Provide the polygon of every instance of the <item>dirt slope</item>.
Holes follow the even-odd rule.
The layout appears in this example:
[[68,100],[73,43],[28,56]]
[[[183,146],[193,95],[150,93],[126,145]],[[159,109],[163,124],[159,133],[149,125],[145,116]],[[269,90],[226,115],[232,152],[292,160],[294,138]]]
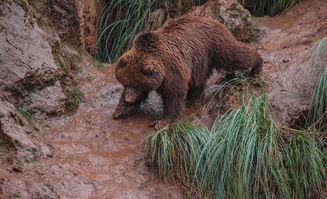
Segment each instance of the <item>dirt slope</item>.
[[262,78],[269,93],[269,100],[273,107],[276,114],[275,119],[285,126],[296,126],[308,109],[310,104],[310,100],[313,93],[316,79],[322,69],[322,65],[315,69],[312,66],[311,57],[317,43],[322,39],[327,36],[327,1],[311,0],[313,1],[303,1],[295,5],[287,12],[272,18],[265,17],[256,19],[262,29],[266,31],[266,35],[263,37],[258,46],[260,54],[263,56],[265,63]]

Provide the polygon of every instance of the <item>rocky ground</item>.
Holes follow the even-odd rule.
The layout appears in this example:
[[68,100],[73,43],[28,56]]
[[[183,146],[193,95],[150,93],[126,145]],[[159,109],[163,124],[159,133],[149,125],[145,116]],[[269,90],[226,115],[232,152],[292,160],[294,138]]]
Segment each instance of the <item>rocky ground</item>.
[[[148,127],[155,116],[161,112],[160,99],[154,94],[145,107],[148,115],[138,114],[125,120],[115,121],[111,116],[118,101],[122,88],[114,77],[112,66],[104,64],[103,69],[88,53],[94,53],[94,27],[97,5],[83,4],[72,4],[73,0],[67,1],[55,0],[45,9],[46,1],[42,0],[32,6],[24,1],[0,1],[0,188],[0,199],[46,198],[52,199],[63,198],[71,199],[112,198],[118,199],[137,198],[183,198],[183,194],[177,186],[164,183],[146,166],[144,140],[153,129]],[[189,12],[197,15],[211,17],[221,20],[233,31],[239,32],[238,39],[245,41],[252,41],[251,45],[257,47],[265,62],[261,78],[265,84],[269,99],[275,111],[275,116],[281,125],[294,126],[301,122],[301,117],[308,108],[319,69],[313,71],[310,60],[315,44],[327,35],[327,3],[316,0],[304,0],[285,13],[275,17],[252,18],[247,11],[239,12],[241,6],[228,1],[212,0],[202,6],[194,8]],[[194,114],[201,121],[207,120],[208,116],[203,106],[185,110],[185,114]],[[76,104],[80,101],[80,106],[76,110]],[[52,16],[45,18],[45,13]],[[79,33],[79,37],[71,33]],[[256,41],[253,37],[261,39]],[[75,11],[69,16],[70,11]]]

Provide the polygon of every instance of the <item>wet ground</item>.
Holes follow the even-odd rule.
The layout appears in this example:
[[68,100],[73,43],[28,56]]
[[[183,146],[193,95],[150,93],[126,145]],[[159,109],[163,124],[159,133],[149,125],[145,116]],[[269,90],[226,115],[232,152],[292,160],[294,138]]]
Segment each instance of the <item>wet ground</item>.
[[[149,171],[144,159],[145,153],[144,141],[149,132],[154,131],[147,126],[152,122],[150,118],[142,116],[134,116],[125,120],[115,121],[111,116],[118,102],[120,93],[122,88],[114,78],[113,69],[108,65],[101,69],[82,61],[77,77],[78,85],[85,95],[84,101],[76,114],[59,118],[53,118],[48,121],[43,121],[41,125],[43,130],[35,136],[49,147],[47,157],[18,172],[11,169],[0,169],[0,198],[38,198],[89,199],[105,198],[112,199],[150,199],[183,198],[183,195],[178,187],[170,184],[164,183],[154,173]],[[259,50],[265,60],[265,64],[262,78],[267,84],[267,90],[286,95],[285,100],[290,94],[300,102],[308,97],[302,80],[308,80],[308,61],[312,53],[314,44],[327,35],[327,2],[323,3],[317,0],[312,1],[305,1],[297,5],[289,12],[273,18],[262,18],[256,19],[267,33],[258,45]],[[151,105],[155,109],[160,108],[160,104]],[[193,113],[192,109],[185,112]],[[288,111],[288,106],[284,111]]]
[[43,140],[50,147],[51,152],[46,159],[21,173],[9,171],[1,172],[0,176],[4,177],[7,185],[2,188],[4,193],[7,191],[19,193],[16,198],[27,198],[31,194],[38,198],[82,198],[115,198],[120,199],[135,198],[183,198],[176,186],[162,183],[155,175],[151,173],[145,165],[144,154],[144,139],[152,129],[147,127],[151,121],[145,117],[134,117],[130,119],[117,121],[111,118],[114,109],[118,102],[120,93],[122,88],[114,78],[112,67],[108,65],[103,69],[96,69],[92,64],[83,67],[77,77],[78,83],[85,96],[84,101],[76,114],[62,118],[55,118],[41,125],[45,127]]
[[327,36],[327,1],[309,0],[298,3],[286,12],[272,18],[264,17],[256,19],[259,25],[266,33],[259,43],[258,48],[260,53],[263,57],[264,61],[264,66],[261,78],[264,82],[269,94],[268,98],[276,114],[275,119],[283,125],[292,127],[297,125],[301,120],[302,114],[308,110],[314,89],[316,79],[322,68],[322,64],[314,69],[312,66],[312,57],[314,49],[319,41]]

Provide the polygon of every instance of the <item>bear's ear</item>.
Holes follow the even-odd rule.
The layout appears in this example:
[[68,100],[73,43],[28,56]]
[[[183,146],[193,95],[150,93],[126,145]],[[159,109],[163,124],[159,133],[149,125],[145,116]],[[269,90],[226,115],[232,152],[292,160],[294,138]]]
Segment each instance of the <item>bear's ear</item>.
[[157,47],[158,39],[159,41],[158,35],[154,34],[156,33],[148,32],[144,32],[146,33],[141,33],[138,35],[136,37],[134,41],[134,46],[138,49],[146,52],[150,52],[154,51]]
[[151,64],[149,65],[145,65],[141,68],[141,72],[146,75],[152,75],[154,68],[155,67]]

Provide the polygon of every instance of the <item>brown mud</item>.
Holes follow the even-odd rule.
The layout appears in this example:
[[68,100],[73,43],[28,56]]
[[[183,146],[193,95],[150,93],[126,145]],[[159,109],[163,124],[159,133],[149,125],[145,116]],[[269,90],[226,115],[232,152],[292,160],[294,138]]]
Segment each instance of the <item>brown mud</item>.
[[10,183],[2,187],[2,192],[16,192],[17,198],[26,198],[23,196],[40,196],[39,198],[140,198],[182,198],[176,186],[162,183],[154,174],[150,173],[145,165],[143,141],[149,131],[150,119],[143,117],[133,117],[126,120],[112,120],[111,116],[116,105],[122,88],[114,78],[113,69],[109,64],[103,69],[97,69],[92,65],[83,67],[77,77],[78,84],[85,95],[84,100],[76,114],[60,118],[55,118],[42,124],[45,129],[42,140],[50,146],[51,151],[47,158],[21,173],[8,170],[0,170],[2,179]]
[[[0,198],[42,198],[93,199],[102,198],[124,199],[183,198],[183,194],[177,186],[164,183],[146,166],[144,139],[154,129],[147,127],[153,120],[147,117],[137,115],[124,120],[117,121],[112,119],[112,114],[118,102],[122,88],[114,77],[112,66],[107,65],[102,69],[98,69],[87,62],[81,61],[76,78],[78,87],[84,94],[84,100],[75,114],[57,117],[41,122],[42,131],[35,136],[49,147],[46,157],[26,168],[21,172],[9,167],[0,169]],[[327,35],[327,4],[317,0],[311,1],[307,0],[300,3],[285,13],[273,18],[260,18],[256,19],[267,33],[257,45],[265,61],[262,77],[267,86],[267,90],[278,95],[286,95],[285,99],[297,99],[296,103],[303,103],[303,111],[307,107],[310,96],[306,90],[312,90],[316,76],[306,77],[311,74],[309,64],[315,43]],[[295,101],[289,101],[289,105],[280,110],[280,120],[285,121],[291,113],[289,109]],[[151,114],[160,114],[160,103],[155,96],[154,102],[150,102],[147,107],[151,110],[156,110]],[[202,110],[193,110],[196,108],[184,111],[193,115],[196,111],[200,120],[206,120],[200,117]],[[273,93],[270,101],[278,108],[278,101],[274,101]],[[309,79],[313,82],[301,82]]]
[[314,49],[319,41],[327,36],[327,1],[311,0],[313,1],[302,1],[291,8],[290,10],[275,17],[268,17],[256,18],[259,25],[266,33],[258,45],[259,53],[263,56],[264,62],[263,72],[261,76],[269,93],[268,98],[276,115],[275,119],[284,126],[294,127],[301,123],[304,114],[308,111],[313,93],[316,80],[318,75],[322,70],[322,64],[318,68],[313,68],[311,59]]

